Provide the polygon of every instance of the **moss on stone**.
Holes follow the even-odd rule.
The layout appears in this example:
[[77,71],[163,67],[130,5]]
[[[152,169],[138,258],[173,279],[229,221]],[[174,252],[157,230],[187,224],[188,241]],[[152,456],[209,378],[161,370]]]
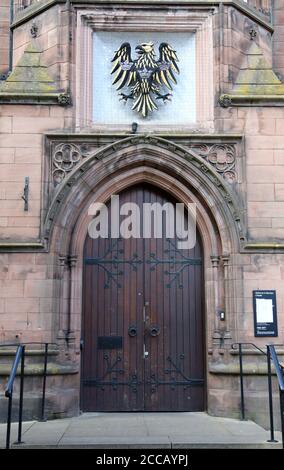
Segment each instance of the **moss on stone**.
[[272,68],[270,66],[264,57],[252,56],[248,56],[247,59],[247,63],[246,67],[241,67],[243,68],[254,69],[258,69],[258,70],[262,69],[264,70],[268,69],[268,70]]
[[284,85],[278,78],[265,58],[261,50],[256,43],[252,43],[248,51],[245,59],[238,74],[234,85],[230,95],[238,96],[253,95],[259,96],[284,95]]
[[9,93],[14,93],[27,94],[32,93],[47,94],[56,92],[56,84],[50,75],[46,66],[41,63],[41,53],[34,44],[30,43],[24,52],[21,58],[13,71],[1,87],[0,92],[0,96]]
[[284,86],[282,83],[280,86],[274,85],[264,85],[260,86],[255,84],[245,84],[241,85],[236,85],[233,90],[232,93],[234,95],[254,95],[261,96],[280,95],[284,95]]
[[261,85],[272,84],[276,85],[280,84],[281,86],[281,82],[272,70],[265,70],[247,69],[245,70],[241,70],[239,73],[235,83],[238,84],[252,84]]

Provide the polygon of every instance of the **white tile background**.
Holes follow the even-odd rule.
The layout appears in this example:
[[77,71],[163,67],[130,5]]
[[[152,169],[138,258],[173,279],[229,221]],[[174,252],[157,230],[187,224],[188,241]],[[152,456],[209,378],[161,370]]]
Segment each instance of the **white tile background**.
[[[94,36],[94,54],[93,113],[93,120],[95,125],[116,124],[130,124],[135,121],[139,124],[154,123],[165,125],[190,124],[196,121],[195,76],[195,33],[131,32],[96,32]],[[180,74],[176,76],[178,85],[173,84],[172,101],[165,104],[161,100],[157,100],[159,109],[150,114],[147,118],[143,118],[136,111],[132,111],[133,100],[129,100],[127,104],[120,100],[118,94],[122,92],[129,93],[131,88],[125,88],[117,92],[116,85],[112,85],[113,78],[110,74],[112,66],[111,61],[115,52],[124,41],[130,42],[132,49],[132,60],[137,58],[135,47],[142,42],[154,41],[157,60],[159,55],[159,46],[161,42],[167,42],[176,50],[179,61]]]

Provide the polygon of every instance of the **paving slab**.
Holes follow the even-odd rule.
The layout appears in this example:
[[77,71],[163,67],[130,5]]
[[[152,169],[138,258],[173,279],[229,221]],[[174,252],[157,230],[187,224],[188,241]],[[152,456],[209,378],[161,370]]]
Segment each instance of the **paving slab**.
[[[270,436],[268,431],[251,421],[243,421],[227,418],[218,418],[210,416],[206,413],[186,413],[86,413],[74,418],[60,419],[44,422],[31,422],[23,423],[23,439],[24,443],[16,448],[73,448],[120,449],[165,448],[265,448],[282,448],[280,432],[276,433],[276,439],[280,440],[277,444],[267,443]],[[5,442],[6,425],[0,424],[0,446],[4,448]],[[17,426],[13,423],[11,444],[16,440]]]

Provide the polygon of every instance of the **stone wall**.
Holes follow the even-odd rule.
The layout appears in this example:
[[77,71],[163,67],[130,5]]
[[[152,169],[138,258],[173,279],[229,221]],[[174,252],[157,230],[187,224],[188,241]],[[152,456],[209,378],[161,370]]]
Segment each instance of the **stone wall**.
[[2,0],[0,7],[0,75],[7,73],[9,68],[9,34],[10,28],[9,30],[10,20],[10,0]]
[[[44,133],[48,131],[70,129],[72,120],[72,109],[59,106],[39,105],[1,104],[0,109],[0,236],[2,243],[36,243],[41,241],[41,218],[45,176],[44,171],[45,158],[44,151]],[[24,341],[51,341],[54,336],[56,328],[54,321],[54,305],[58,296],[53,270],[53,257],[44,253],[6,253],[0,255],[1,271],[0,269],[1,297],[0,307],[1,313],[1,341],[19,340]],[[58,88],[65,88],[64,44],[68,41],[65,26],[64,5],[49,10],[15,29],[13,63],[15,67],[29,43],[34,39],[38,49],[42,51],[41,59],[48,69]],[[29,176],[29,210],[24,212],[24,202],[22,198],[26,176]],[[38,29],[38,38],[32,38],[30,29],[36,22]],[[22,247],[17,251],[23,251]]]
[[[59,130],[68,128],[69,121],[68,112],[58,106],[8,105],[1,105],[0,130],[1,134],[0,145],[1,152],[0,156],[1,172],[0,195],[1,200],[0,217],[0,235],[3,240],[37,240],[40,236],[41,191],[43,178],[42,170],[44,141],[43,132],[55,129]],[[30,179],[29,211],[24,213],[24,203],[21,198],[24,187],[24,180],[27,175]]]
[[1,313],[0,318],[0,342],[28,342],[32,341],[49,342],[54,341],[56,327],[55,320],[53,313],[58,297],[56,290],[56,281],[54,280],[52,258],[46,254],[20,253],[1,254],[0,259],[0,272],[1,298],[0,309]]
[[[250,30],[256,30],[255,41],[261,49],[268,63],[273,64],[275,71],[284,76],[282,51],[284,6],[280,0],[275,3],[275,31],[273,43],[269,29],[230,6],[214,10],[214,37],[215,115],[213,132],[217,135],[221,146],[225,141],[224,134],[238,134],[241,155],[236,169],[238,183],[229,187],[232,194],[240,200],[243,207],[245,242],[228,256],[227,306],[230,310],[231,334],[224,341],[224,335],[208,339],[208,408],[211,413],[238,416],[239,398],[237,373],[232,373],[232,364],[237,364],[237,358],[229,350],[232,341],[252,341],[263,347],[270,339],[253,337],[252,289],[276,289],[279,336],[275,342],[284,342],[284,258],[283,249],[284,227],[284,107],[251,106],[222,108],[218,103],[219,94],[230,92],[251,43]],[[47,161],[50,157],[47,151],[45,134],[56,131],[63,134],[60,141],[69,142],[74,131],[75,106],[64,108],[57,105],[36,105],[2,104],[0,108],[0,249],[0,341],[57,341],[61,327],[58,312],[65,309],[63,313],[67,317],[66,301],[71,294],[75,303],[76,347],[68,351],[66,338],[59,340],[67,358],[79,365],[80,305],[79,281],[71,285],[66,263],[61,270],[59,256],[73,256],[73,244],[63,253],[59,252],[59,238],[65,236],[62,220],[58,222],[52,244],[48,246],[43,238],[43,220],[49,201],[46,195],[46,188],[50,182]],[[31,39],[31,26],[36,23],[38,31],[35,41],[42,54],[42,59],[59,89],[67,90],[71,78],[71,90],[75,95],[75,28],[71,45],[72,63],[68,64],[69,54],[68,17],[64,4],[53,7],[14,29],[14,64],[17,63]],[[250,416],[257,420],[256,411],[263,402],[265,376],[253,372],[256,361],[252,360],[246,383]],[[4,25],[0,71],[7,69],[7,17],[8,0],[0,8],[0,21]],[[210,283],[207,317],[212,332],[216,314],[214,310],[214,282]],[[25,212],[22,198],[25,176],[30,177],[29,211]],[[69,394],[79,398],[78,374],[68,382]],[[75,211],[84,203],[85,191],[75,195],[77,188],[73,189]],[[88,139],[95,147],[100,139],[88,130]],[[188,135],[182,145],[191,146],[193,137]],[[221,218],[217,208],[213,207],[218,223]],[[122,137],[113,135],[108,138],[114,142]],[[245,247],[260,242],[263,247]],[[282,244],[274,247],[268,243]],[[206,266],[211,264],[209,255]],[[259,421],[265,422],[263,415]]]
[[65,5],[55,5],[55,6],[41,13],[35,18],[29,20],[15,28],[14,33],[14,64],[16,65],[23,54],[25,49],[32,39],[31,30],[32,26],[36,26],[37,30],[36,43],[39,50],[42,51],[42,61],[48,68],[49,72],[55,81],[59,89],[65,89],[68,85],[69,54],[68,43],[69,45],[68,27],[69,17]]
[[283,0],[274,0],[274,9],[273,14],[275,31],[273,37],[273,62],[275,70],[279,75],[282,80],[284,79],[284,59],[283,55],[284,39],[284,4]]

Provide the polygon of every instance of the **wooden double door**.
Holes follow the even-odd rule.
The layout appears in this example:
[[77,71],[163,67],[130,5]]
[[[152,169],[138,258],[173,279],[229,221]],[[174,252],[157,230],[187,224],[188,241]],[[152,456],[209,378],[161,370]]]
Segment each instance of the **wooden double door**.
[[[162,238],[119,239],[105,238],[92,239],[88,236],[85,243],[84,260],[84,295],[82,335],[82,362],[81,407],[83,411],[204,411],[204,373],[203,268],[201,243],[198,235],[194,250],[177,249],[177,240],[163,234]],[[175,203],[167,194],[150,185],[134,186],[120,194],[120,205],[134,201],[142,210],[142,203]]]

